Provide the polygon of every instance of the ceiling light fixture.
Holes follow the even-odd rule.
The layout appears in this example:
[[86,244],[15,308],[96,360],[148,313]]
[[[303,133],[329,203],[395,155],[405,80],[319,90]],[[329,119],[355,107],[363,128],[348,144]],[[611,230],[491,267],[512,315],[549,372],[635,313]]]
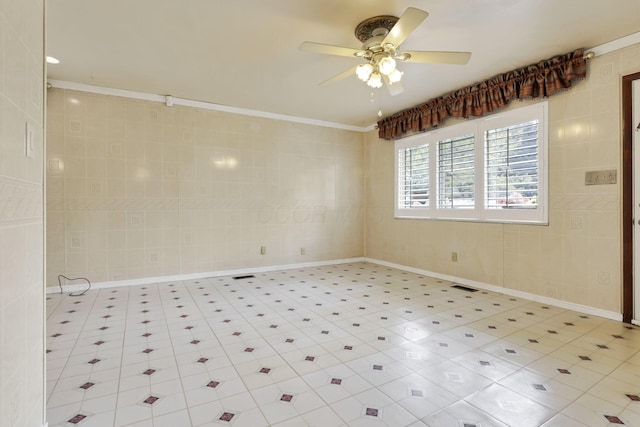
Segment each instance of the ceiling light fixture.
[[390,84],[396,83],[401,81],[403,73],[396,68],[396,60],[394,59],[395,51],[384,51],[371,56],[369,63],[361,64],[356,67],[356,74],[359,79],[365,82],[372,88],[381,88],[385,79]]
[[404,89],[401,83],[403,72],[397,69],[397,62],[407,62],[433,64],[466,64],[471,56],[471,52],[427,51],[400,51],[400,46],[427,17],[429,13],[416,8],[408,7],[400,18],[390,15],[380,15],[366,19],[358,24],[355,29],[355,36],[362,44],[361,49],[330,45],[312,42],[305,42],[301,44],[300,49],[307,52],[359,58],[366,61],[366,63],[358,65],[323,82],[323,84],[341,79],[353,74],[353,68],[359,79],[365,82],[372,88],[378,88],[385,84],[392,96],[402,93]]
[[50,64],[59,64],[60,62],[60,60],[54,57],[50,56],[46,56],[46,62]]

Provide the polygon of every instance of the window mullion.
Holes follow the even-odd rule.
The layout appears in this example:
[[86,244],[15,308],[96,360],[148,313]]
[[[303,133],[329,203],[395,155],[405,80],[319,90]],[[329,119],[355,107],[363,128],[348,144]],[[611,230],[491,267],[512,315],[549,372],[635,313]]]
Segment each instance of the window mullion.
[[486,153],[486,143],[485,136],[484,121],[478,121],[475,131],[476,145],[475,160],[476,164],[475,175],[476,190],[475,207],[479,219],[484,220],[485,218],[485,208],[484,210],[486,196],[485,193],[486,163],[485,159]]
[[505,186],[506,206],[509,207],[510,205],[510,199],[509,186],[511,170],[510,148],[512,143],[510,136],[510,130],[508,127],[506,130],[506,141],[507,139],[506,148],[506,161],[505,182]]
[[437,178],[439,172],[437,166],[439,154],[437,144],[434,137],[429,139],[428,143],[430,155],[429,160],[429,181],[434,184],[431,187],[430,196],[429,211],[431,216],[434,216],[436,211],[440,195],[440,187]]

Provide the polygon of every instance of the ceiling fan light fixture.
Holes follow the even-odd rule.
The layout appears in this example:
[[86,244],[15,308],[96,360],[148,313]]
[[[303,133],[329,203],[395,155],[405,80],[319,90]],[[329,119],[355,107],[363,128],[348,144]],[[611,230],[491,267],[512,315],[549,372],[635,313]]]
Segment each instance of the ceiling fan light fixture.
[[383,86],[382,76],[378,71],[374,71],[371,75],[366,84],[373,88],[379,88]]
[[400,81],[402,78],[403,73],[396,68],[388,75],[389,81],[391,84],[394,83],[400,82]]
[[420,51],[400,52],[401,45],[430,14],[414,7],[408,7],[400,18],[389,15],[374,16],[359,23],[355,31],[356,37],[362,44],[360,49],[309,42],[302,43],[300,49],[308,52],[359,58],[362,63],[322,83],[341,79],[353,74],[354,70],[358,78],[372,88],[379,88],[386,85],[392,96],[404,92],[401,82],[404,73],[396,68],[398,62],[458,64],[466,64],[471,56],[471,52]]
[[373,67],[371,64],[365,63],[367,64],[360,64],[356,69],[356,73],[358,78],[363,81],[366,82],[370,77],[373,71]]
[[388,76],[389,75],[395,70],[396,70],[396,62],[392,57],[388,56],[386,56],[379,61],[378,65],[380,73]]

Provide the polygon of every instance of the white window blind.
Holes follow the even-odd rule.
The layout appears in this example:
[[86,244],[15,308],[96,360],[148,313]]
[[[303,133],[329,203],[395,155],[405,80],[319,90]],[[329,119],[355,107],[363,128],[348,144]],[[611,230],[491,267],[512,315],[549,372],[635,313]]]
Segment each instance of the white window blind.
[[429,145],[420,145],[422,146],[411,147],[400,149],[397,154],[399,159],[398,168],[398,208],[424,208],[429,206]]
[[459,137],[438,141],[438,208],[474,208],[474,193],[475,179],[474,174],[475,152],[474,135],[470,134]]
[[502,128],[487,130],[485,134],[486,151],[485,155],[486,163],[486,179],[485,184],[486,192],[485,207],[489,209],[519,208],[536,209],[538,204],[539,165],[538,156],[538,136],[539,120],[534,120]]

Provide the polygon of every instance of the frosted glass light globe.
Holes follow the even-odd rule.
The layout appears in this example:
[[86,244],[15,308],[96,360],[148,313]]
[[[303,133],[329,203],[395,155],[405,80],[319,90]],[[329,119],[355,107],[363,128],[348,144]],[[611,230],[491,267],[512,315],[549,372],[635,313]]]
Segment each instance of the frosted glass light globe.
[[396,83],[400,81],[403,73],[397,69],[393,70],[388,76],[390,84],[391,83]]
[[378,88],[382,87],[382,77],[380,73],[378,72],[373,72],[367,82],[368,85],[373,88]]
[[373,71],[373,67],[372,65],[367,63],[368,64],[360,64],[356,69],[356,74],[359,79],[366,82],[369,78],[371,75]]
[[395,69],[396,71],[396,62],[393,58],[389,57],[384,57],[386,58],[381,59],[378,65],[380,73],[386,75],[390,75]]

